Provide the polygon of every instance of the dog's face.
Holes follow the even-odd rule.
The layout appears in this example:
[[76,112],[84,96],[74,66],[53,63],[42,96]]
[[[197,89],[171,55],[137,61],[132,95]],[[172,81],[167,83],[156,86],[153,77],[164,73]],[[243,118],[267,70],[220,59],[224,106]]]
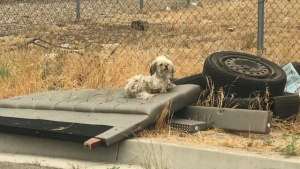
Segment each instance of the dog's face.
[[173,77],[174,71],[174,69],[172,61],[171,61],[164,56],[158,56],[152,63],[150,69],[150,74],[152,75],[156,73],[157,75],[161,77],[165,77],[169,78]]

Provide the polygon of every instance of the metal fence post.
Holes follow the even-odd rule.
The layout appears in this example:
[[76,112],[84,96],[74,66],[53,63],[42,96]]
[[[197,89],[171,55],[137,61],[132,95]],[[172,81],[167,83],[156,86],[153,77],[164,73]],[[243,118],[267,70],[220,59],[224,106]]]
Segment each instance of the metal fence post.
[[80,10],[81,6],[80,8],[81,0],[76,0],[76,20],[79,20],[80,18]]
[[263,49],[264,33],[264,0],[258,0],[258,31],[257,48],[258,52],[257,55],[261,57],[263,56]]
[[187,0],[187,6],[190,6],[191,4],[190,0]]
[[144,5],[143,0],[140,0],[140,11],[142,14],[143,10],[143,3]]

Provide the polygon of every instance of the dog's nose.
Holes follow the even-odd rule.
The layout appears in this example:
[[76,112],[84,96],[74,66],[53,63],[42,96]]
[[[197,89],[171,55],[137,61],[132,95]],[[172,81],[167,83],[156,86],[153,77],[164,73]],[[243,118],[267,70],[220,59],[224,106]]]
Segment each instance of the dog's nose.
[[165,67],[165,70],[169,69],[168,68],[167,64]]

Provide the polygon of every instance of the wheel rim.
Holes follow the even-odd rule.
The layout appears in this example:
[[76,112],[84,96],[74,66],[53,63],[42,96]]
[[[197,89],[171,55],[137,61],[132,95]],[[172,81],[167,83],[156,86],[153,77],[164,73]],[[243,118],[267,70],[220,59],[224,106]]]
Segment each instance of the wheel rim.
[[228,70],[236,73],[239,74],[250,77],[263,78],[267,78],[273,75],[275,71],[274,70],[271,66],[261,61],[254,58],[247,58],[235,56],[224,56],[226,57],[221,57],[219,60],[219,62],[222,66]]

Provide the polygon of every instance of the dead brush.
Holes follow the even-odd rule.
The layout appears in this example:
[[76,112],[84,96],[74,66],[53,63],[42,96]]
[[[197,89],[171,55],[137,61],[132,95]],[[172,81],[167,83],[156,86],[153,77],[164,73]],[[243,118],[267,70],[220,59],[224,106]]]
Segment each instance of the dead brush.
[[271,107],[272,103],[273,105],[273,101],[270,97],[269,91],[269,87],[267,86],[263,96],[262,98],[260,93],[253,93],[254,97],[250,97],[252,96],[250,94],[248,108],[250,110],[263,110],[270,111]]
[[275,131],[279,131],[284,133],[285,134],[289,134],[300,135],[300,115],[299,113],[297,114],[292,116],[286,119],[273,118],[272,121],[272,130]]
[[173,100],[166,102],[165,106],[160,114],[157,116],[155,125],[143,130],[137,134],[136,135],[136,136],[141,137],[146,137],[150,138],[155,137],[160,137],[165,138],[171,135],[171,121],[173,117],[173,113],[171,111],[170,113],[172,101]]
[[172,101],[168,101],[165,105],[164,109],[162,110],[161,115],[160,113],[157,117],[157,121],[155,126],[155,130],[157,131],[161,131],[170,130],[170,126],[172,117],[171,111],[170,113]]
[[[206,77],[207,85],[206,89],[201,92],[199,98],[197,102],[197,106],[213,107],[217,107],[219,108],[224,107],[228,107],[235,108],[239,107],[239,103],[235,103],[235,95],[233,94],[228,93],[226,96],[223,88],[219,88],[219,90],[215,91],[214,83],[210,77]],[[230,97],[227,96],[231,95],[230,96]],[[228,98],[230,99],[227,99]]]
[[[206,89],[201,92],[199,98],[197,102],[197,106],[213,107],[224,108],[239,108],[241,105],[237,101],[241,98],[236,98],[234,93],[227,93],[226,95],[222,87],[220,88],[216,91],[215,88],[214,84],[211,78],[210,77],[206,77],[207,85]],[[249,96],[248,100],[249,102],[247,106],[247,109],[252,110],[265,110],[270,111],[273,101],[270,97],[269,91],[269,87],[267,86],[263,96],[262,98],[260,93],[254,93]]]

